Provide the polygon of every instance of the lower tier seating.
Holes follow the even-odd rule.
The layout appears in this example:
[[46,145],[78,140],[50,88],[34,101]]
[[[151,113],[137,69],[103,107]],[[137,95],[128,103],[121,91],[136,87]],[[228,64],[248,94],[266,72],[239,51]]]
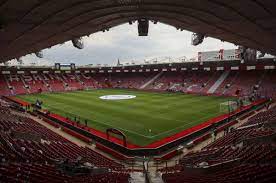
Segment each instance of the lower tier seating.
[[275,107],[273,107],[268,110],[260,113],[251,118],[242,127],[232,130],[200,150],[195,152],[190,152],[180,159],[177,165],[173,167],[160,169],[163,173],[162,177],[165,183],[180,183],[184,182],[195,183],[204,183],[208,182],[225,183],[242,182],[249,183],[253,182],[264,183],[276,182],[276,148],[275,139],[276,131],[272,125],[252,125],[250,124],[263,123],[269,120],[274,123],[275,121]]
[[[124,166],[110,159],[87,147],[82,147],[75,144],[48,129],[31,119],[15,113],[6,107],[0,107],[0,182],[82,182],[100,182],[123,183],[128,182],[129,176],[124,170]],[[89,172],[80,174],[70,173],[59,167],[69,164],[68,163],[74,167],[77,165],[81,167],[88,167]],[[94,169],[102,170],[103,172],[97,174],[93,173]]]

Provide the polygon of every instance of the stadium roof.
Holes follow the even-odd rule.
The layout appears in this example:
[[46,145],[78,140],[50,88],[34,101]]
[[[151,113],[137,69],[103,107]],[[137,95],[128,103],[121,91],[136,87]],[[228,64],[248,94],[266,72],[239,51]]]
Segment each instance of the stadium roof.
[[146,18],[169,24],[178,28],[205,34],[212,37],[264,51],[276,55],[276,0],[193,0],[189,1],[179,0],[29,0],[25,1],[11,0],[0,0],[0,61],[4,61],[26,55],[78,37],[86,35],[124,23],[141,18]]

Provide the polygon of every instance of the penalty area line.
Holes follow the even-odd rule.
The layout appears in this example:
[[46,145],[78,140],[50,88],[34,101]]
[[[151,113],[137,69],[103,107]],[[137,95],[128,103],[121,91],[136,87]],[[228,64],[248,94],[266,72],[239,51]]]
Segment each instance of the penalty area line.
[[[130,133],[140,136],[148,138],[155,138],[152,136],[143,135],[133,131],[119,127],[117,127],[117,128]],[[91,119],[97,123],[106,125],[112,127],[114,126],[112,125],[111,125],[108,123],[104,122],[100,122],[94,119]]]
[[[201,121],[203,119],[207,117],[205,116],[203,117],[198,120],[189,122],[190,123],[185,123],[185,124],[172,129],[168,130],[152,136],[150,137],[153,138],[158,137],[158,136],[172,132],[176,130],[184,127],[190,124]],[[219,113],[215,113],[215,114],[219,114],[220,112]],[[209,116],[211,116],[210,114]]]
[[[200,121],[204,122],[203,121],[202,119],[209,118],[209,116],[214,115],[214,114],[210,114],[212,115],[207,115],[201,118],[194,121],[191,121],[182,125],[166,131],[161,132],[155,135],[147,135],[141,134],[137,132],[127,129],[120,127],[116,127],[121,130],[122,130],[131,134],[137,135],[145,138],[152,139],[162,135],[167,134],[176,130],[184,127],[190,124],[195,123]],[[59,111],[62,111],[68,114],[74,115],[78,116],[77,115],[71,112],[67,112],[63,110],[61,110],[57,107],[62,107],[62,108],[67,110],[68,108],[68,111],[82,111],[67,105],[65,107],[64,104],[59,102],[51,102],[56,104],[52,105],[47,105],[51,108],[53,108]],[[106,122],[96,120],[91,118],[91,121],[96,123],[104,125],[109,127],[113,127],[116,125],[111,125],[112,123],[105,121]],[[161,119],[165,119],[169,120],[169,118],[163,117],[157,117]],[[181,120],[174,120],[179,122],[181,122],[179,121],[185,122]],[[88,113],[92,115],[93,115],[93,113],[89,112]],[[216,115],[220,113],[220,112],[216,113],[215,113]],[[144,130],[147,131],[147,129]],[[116,122],[115,120],[114,122]]]
[[[151,138],[150,139],[154,138],[154,136],[149,136],[138,133],[131,130],[125,129],[126,128],[116,127],[119,129],[133,134],[147,138]],[[110,125],[110,123],[106,122],[99,121],[94,119],[90,119],[93,121],[91,122],[96,122],[96,123],[105,125],[106,126],[113,127],[114,129],[114,125]],[[76,111],[80,111],[82,110],[78,110],[74,108],[74,109],[68,106],[64,107],[63,105],[63,108],[68,109],[72,109]],[[52,106],[59,106],[63,104],[59,103],[58,105],[47,105],[53,108],[57,109],[58,108]],[[73,115],[77,115],[71,112],[65,112],[70,114]],[[90,114],[92,114],[91,112]]]

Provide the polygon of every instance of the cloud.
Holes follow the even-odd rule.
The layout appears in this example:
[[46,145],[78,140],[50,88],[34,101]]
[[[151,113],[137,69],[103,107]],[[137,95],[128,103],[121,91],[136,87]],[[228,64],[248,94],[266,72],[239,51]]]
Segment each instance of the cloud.
[[232,44],[211,38],[206,38],[202,44],[197,46],[191,46],[191,32],[183,31],[182,32],[171,26],[160,23],[156,24],[150,23],[149,32],[149,36],[145,37],[139,37],[137,31],[137,24],[128,25],[127,23],[113,28],[106,32],[99,32],[83,38],[84,42],[84,49],[80,50],[73,47],[70,41],[67,42],[61,45],[57,45],[49,49],[43,50],[44,58],[42,60],[32,55],[27,56],[22,59],[26,63],[39,62],[52,65],[56,62],[63,63],[76,63],[77,65],[96,64],[115,64],[118,58],[124,62],[135,60],[136,62],[144,60],[146,58],[151,58],[169,56],[175,58],[185,56],[188,58],[196,57],[198,51],[206,51],[222,49],[232,49],[236,47]]
[[[24,63],[25,66],[30,66],[34,65],[41,66],[46,66],[53,65],[54,62],[45,58],[38,58],[32,54],[30,55],[24,56],[22,59]],[[11,65],[20,65],[16,59],[13,59],[8,62]]]

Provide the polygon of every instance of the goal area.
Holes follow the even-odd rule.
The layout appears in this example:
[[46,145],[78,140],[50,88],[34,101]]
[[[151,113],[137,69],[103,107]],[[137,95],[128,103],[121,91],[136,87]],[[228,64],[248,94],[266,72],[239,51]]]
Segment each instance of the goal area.
[[220,112],[227,113],[232,112],[238,109],[239,105],[238,107],[238,102],[236,101],[225,101],[227,102],[220,103]]

